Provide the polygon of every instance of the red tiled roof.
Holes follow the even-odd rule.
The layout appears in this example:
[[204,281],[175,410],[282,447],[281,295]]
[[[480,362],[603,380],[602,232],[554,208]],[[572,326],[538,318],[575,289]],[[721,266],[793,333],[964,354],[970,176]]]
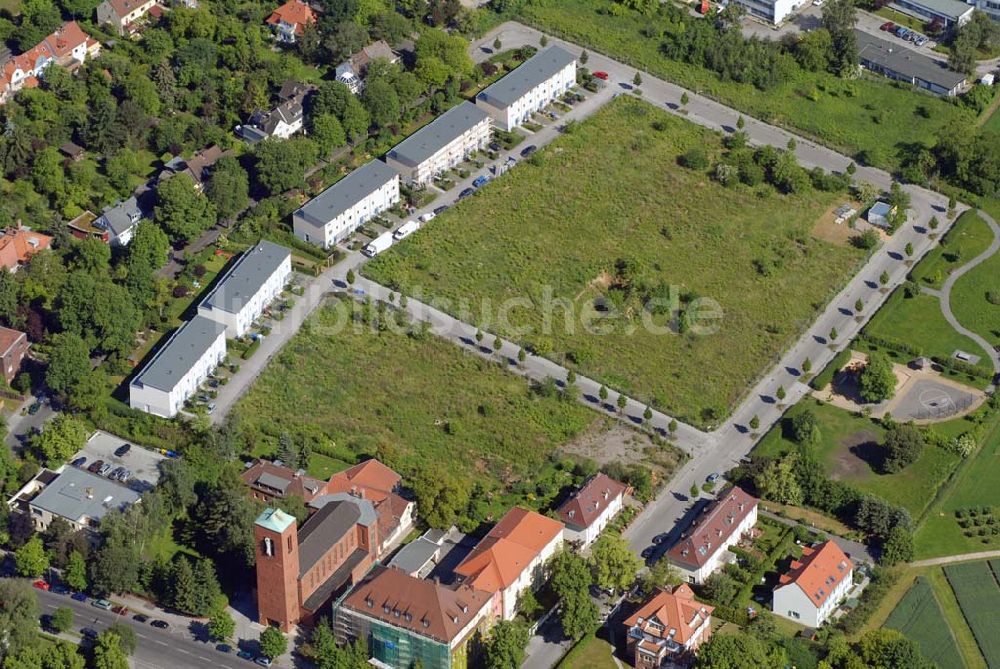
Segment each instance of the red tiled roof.
[[400,486],[401,476],[393,470],[376,459],[369,459],[343,471],[337,473],[332,476],[327,487],[329,493],[342,492],[359,495],[374,502],[380,502]]
[[834,541],[829,540],[817,547],[804,547],[801,560],[792,562],[789,571],[779,577],[779,587],[794,583],[803,591],[814,605],[819,606],[823,604],[842,581],[850,575],[853,568],[853,563]]
[[446,644],[451,644],[462,630],[490,603],[490,594],[465,585],[455,588],[445,587],[433,581],[415,578],[396,568],[378,566],[372,569],[344,600],[341,606],[392,625]]
[[[88,51],[100,44],[84,32],[77,22],[71,21],[64,24],[53,33],[27,51],[10,59],[4,64],[2,74],[2,83],[6,86],[11,85],[15,72],[19,70],[24,73],[33,72],[42,62],[51,60],[62,61],[71,55],[72,51],[82,43],[86,43]],[[23,81],[20,87],[32,88],[38,86],[38,79],[34,76],[29,74]]]
[[589,527],[611,504],[615,499],[625,494],[626,486],[600,472],[588,480],[582,488],[557,509],[557,513],[562,521],[568,526],[583,528]]
[[0,265],[10,270],[14,269],[21,263],[25,262],[35,253],[48,248],[52,242],[52,237],[20,227],[6,229],[0,239]]
[[275,25],[279,23],[283,23],[294,26],[294,32],[298,35],[302,34],[304,26],[309,23],[315,22],[316,18],[315,14],[308,4],[299,0],[290,0],[279,7],[270,15],[266,21],[270,25]]
[[707,563],[740,524],[752,511],[759,501],[738,487],[734,487],[725,492],[696,519],[686,532],[684,538],[668,550],[667,555],[670,560],[695,567],[699,567]]
[[[686,645],[696,631],[714,611],[714,607],[695,601],[693,591],[686,584],[680,584],[673,591],[661,590],[623,623],[627,629],[637,626],[647,635],[660,638],[670,639],[679,644]],[[648,624],[652,618],[664,629],[659,629]],[[651,649],[656,650],[655,644]]]
[[463,561],[455,569],[455,573],[465,577],[467,582],[477,588],[495,593],[510,586],[531,563],[563,530],[563,523],[516,506],[505,515]]
[[6,354],[22,337],[26,337],[26,333],[13,329],[4,327],[0,327],[0,355]]

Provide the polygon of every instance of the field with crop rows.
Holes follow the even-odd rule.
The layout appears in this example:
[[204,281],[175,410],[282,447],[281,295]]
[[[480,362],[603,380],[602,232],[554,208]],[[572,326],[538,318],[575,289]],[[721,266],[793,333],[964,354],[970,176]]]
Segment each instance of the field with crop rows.
[[992,570],[986,561],[945,566],[944,571],[984,657],[990,669],[1000,669],[1000,602],[1000,587]]
[[923,655],[934,662],[941,669],[962,669],[963,663],[951,631],[947,625],[943,625],[944,615],[936,599],[931,585],[927,579],[922,576],[917,578],[913,584],[885,622],[885,627],[896,629],[918,644]]

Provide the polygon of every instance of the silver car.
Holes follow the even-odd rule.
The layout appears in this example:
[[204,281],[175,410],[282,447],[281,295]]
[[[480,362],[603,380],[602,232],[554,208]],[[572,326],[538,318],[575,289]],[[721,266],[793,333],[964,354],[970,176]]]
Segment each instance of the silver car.
[[100,468],[97,473],[102,476],[107,476],[110,471],[112,470],[113,466],[109,463],[104,463]]

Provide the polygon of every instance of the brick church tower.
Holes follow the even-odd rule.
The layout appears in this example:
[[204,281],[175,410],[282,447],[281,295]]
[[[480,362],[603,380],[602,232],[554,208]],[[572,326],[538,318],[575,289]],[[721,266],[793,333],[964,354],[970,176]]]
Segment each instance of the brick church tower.
[[268,508],[257,517],[254,528],[256,547],[257,594],[259,622],[265,625],[277,625],[286,634],[300,619],[298,580],[300,566],[296,519],[279,509]]

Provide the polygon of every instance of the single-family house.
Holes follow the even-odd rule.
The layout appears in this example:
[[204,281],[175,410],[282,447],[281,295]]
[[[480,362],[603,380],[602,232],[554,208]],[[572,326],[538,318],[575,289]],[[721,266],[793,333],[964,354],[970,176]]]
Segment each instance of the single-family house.
[[348,86],[352,93],[357,94],[361,91],[370,64],[377,59],[381,59],[391,63],[398,63],[400,58],[384,40],[378,40],[363,48],[338,66],[335,71],[336,80]]
[[534,55],[514,70],[478,94],[475,103],[490,115],[496,126],[508,132],[530,119],[533,113],[540,110],[571,88],[576,82],[577,57],[560,46],[550,46]]
[[398,173],[377,158],[358,168],[311,200],[293,213],[292,220],[294,234],[301,240],[327,248],[339,243],[366,222],[394,206],[400,199],[400,179]]
[[97,24],[102,25],[109,25],[121,36],[129,35],[137,31],[138,27],[137,22],[145,16],[156,4],[156,0],[103,0],[97,7],[96,12]]
[[691,583],[702,584],[709,575],[726,564],[729,547],[738,543],[741,538],[749,533],[756,523],[758,500],[738,487],[731,487],[725,490],[696,517],[682,534],[680,540],[667,551],[666,556],[670,564],[676,568],[684,579]]
[[438,174],[458,165],[472,153],[487,147],[490,141],[492,126],[491,118],[486,112],[471,102],[465,101],[443,113],[436,119],[413,134],[389,151],[386,157],[386,163],[398,172],[407,183],[417,186],[426,185]]
[[696,601],[689,585],[681,584],[671,589],[660,589],[623,622],[626,634],[626,653],[635,669],[652,669],[686,663],[701,645],[711,637],[713,607]]
[[893,220],[896,214],[897,210],[896,206],[890,204],[882,201],[877,201],[870,207],[866,217],[869,224],[884,229],[891,229]]
[[773,590],[772,609],[775,614],[806,626],[814,628],[821,626],[832,614],[853,586],[853,562],[833,540],[828,540],[818,545],[804,548],[801,559],[792,562],[788,572],[780,576],[779,583]]
[[291,276],[291,252],[287,248],[266,240],[261,240],[257,245],[242,254],[230,266],[198,306],[198,315],[213,320],[225,326],[227,338],[235,338],[243,336],[268,305],[281,293]]
[[292,44],[303,34],[306,26],[316,21],[316,14],[307,2],[299,0],[290,0],[273,11],[265,22],[272,28],[276,41]]
[[[855,34],[857,38],[859,62],[862,67],[892,79],[905,82],[939,96],[951,97],[957,95],[967,83],[967,76],[950,69],[943,63],[889,41],[856,29]],[[964,6],[960,1],[955,3]]]
[[38,532],[44,531],[54,519],[60,518],[67,522],[73,530],[86,530],[95,533],[103,517],[112,510],[123,510],[140,501],[140,494],[119,482],[70,465],[63,465],[54,470],[43,469],[11,497],[7,504],[10,509],[27,515]]
[[114,246],[123,247],[128,245],[134,235],[136,227],[145,215],[135,195],[106,208],[94,223],[95,227],[109,231],[110,243]]
[[569,543],[574,543],[582,549],[591,544],[623,507],[625,496],[629,487],[600,472],[593,476],[577,491],[557,509],[557,514],[564,525],[564,540]]
[[309,85],[268,111],[258,111],[253,114],[246,124],[237,127],[237,132],[246,142],[255,143],[271,137],[281,139],[287,139],[304,129],[304,105],[306,97],[314,88]]
[[129,403],[132,408],[163,417],[172,418],[180,411],[185,403],[226,357],[226,326],[216,321],[199,315],[181,325],[153,355],[131,381],[129,387]]
[[7,227],[0,238],[0,264],[9,271],[14,272],[35,254],[51,247],[52,237],[34,231],[22,225],[19,219],[15,227]]
[[21,365],[29,350],[29,343],[25,332],[6,327],[0,327],[0,362],[2,366],[3,376],[9,386],[21,369]]
[[371,663],[378,667],[406,668],[420,666],[424,669],[463,669],[472,665],[469,659],[469,642],[480,633],[485,633],[493,621],[490,612],[491,594],[467,584],[445,586],[435,581],[420,579],[392,567],[376,566],[339,604],[334,611],[334,631],[339,642],[344,643],[364,638],[372,658]]
[[504,620],[514,619],[519,596],[527,589],[540,587],[545,575],[545,564],[563,544],[563,523],[520,507],[514,507],[500,520],[455,569],[455,573],[463,583],[493,595],[492,614]]
[[0,94],[0,103],[4,103],[21,88],[37,86],[46,68],[54,64],[74,70],[88,58],[94,57],[100,52],[101,44],[85,33],[76,21],[69,21],[26,52],[11,58],[3,64]]

